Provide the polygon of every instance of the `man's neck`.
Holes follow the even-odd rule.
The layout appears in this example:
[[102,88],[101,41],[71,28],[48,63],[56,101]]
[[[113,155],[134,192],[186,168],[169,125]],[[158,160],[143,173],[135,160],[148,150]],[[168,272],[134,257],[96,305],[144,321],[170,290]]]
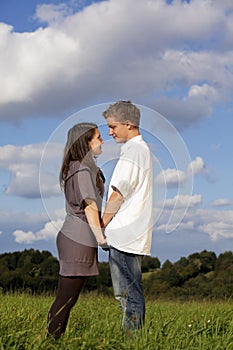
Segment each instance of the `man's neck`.
[[132,131],[131,129],[128,135],[127,141],[133,138],[134,137],[141,135],[140,134],[139,129],[133,129]]

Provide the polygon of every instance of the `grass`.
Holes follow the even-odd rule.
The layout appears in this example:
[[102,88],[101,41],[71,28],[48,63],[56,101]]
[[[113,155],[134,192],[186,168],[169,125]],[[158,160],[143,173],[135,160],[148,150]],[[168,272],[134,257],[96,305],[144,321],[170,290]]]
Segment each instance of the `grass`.
[[46,339],[46,322],[48,310],[54,297],[42,296],[33,296],[25,294],[9,294],[0,296],[0,350],[16,349],[21,350],[55,349],[74,350],[114,350],[126,350],[130,349],[139,350],[180,350],[184,349],[191,350],[233,350],[233,305],[232,301],[224,302],[196,302],[154,301],[148,300],[146,304],[147,310],[145,326],[142,331],[138,331],[130,338],[120,332],[120,326],[121,312],[117,303],[114,299],[95,295],[81,295],[79,301],[72,310],[66,333],[60,340]]

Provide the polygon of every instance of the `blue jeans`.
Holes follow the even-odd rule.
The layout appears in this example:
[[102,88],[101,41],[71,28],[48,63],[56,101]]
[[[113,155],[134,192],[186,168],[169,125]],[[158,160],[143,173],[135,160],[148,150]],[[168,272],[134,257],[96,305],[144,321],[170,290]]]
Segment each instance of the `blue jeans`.
[[145,318],[145,301],[143,293],[141,268],[142,256],[134,254],[126,253],[118,250],[110,246],[109,253],[109,263],[113,287],[115,297],[120,303],[123,315],[122,320],[122,330],[132,329],[136,329],[141,328],[144,322]]

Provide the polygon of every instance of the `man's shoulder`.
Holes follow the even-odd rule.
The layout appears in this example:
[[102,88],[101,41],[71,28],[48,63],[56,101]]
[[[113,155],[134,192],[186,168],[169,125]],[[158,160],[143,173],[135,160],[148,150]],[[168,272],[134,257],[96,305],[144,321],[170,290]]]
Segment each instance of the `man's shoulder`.
[[124,149],[124,153],[140,154],[144,154],[148,152],[150,152],[148,145],[144,140],[142,137],[138,138],[140,137],[130,140],[132,142],[127,142],[129,143],[124,146],[126,146]]

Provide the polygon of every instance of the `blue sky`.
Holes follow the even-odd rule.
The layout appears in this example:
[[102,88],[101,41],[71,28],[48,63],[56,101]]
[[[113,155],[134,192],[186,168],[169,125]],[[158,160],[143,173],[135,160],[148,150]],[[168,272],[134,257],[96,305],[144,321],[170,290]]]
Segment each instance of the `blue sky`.
[[[99,125],[105,141],[102,155],[98,161],[105,171],[108,180],[119,150],[109,137],[101,112],[110,102],[121,99],[130,99],[141,107],[142,115],[142,132],[150,145],[154,159],[154,223],[152,253],[162,261],[169,259],[173,261],[197,251],[212,250],[217,254],[232,249],[233,235],[233,183],[231,155],[232,146],[233,38],[233,5],[231,1],[203,0],[180,1],[150,0],[116,0],[96,1],[74,0],[67,1],[3,0],[0,4],[0,71],[1,75],[0,94],[0,253],[30,248],[47,249],[56,255],[55,239],[57,230],[63,219],[63,198],[57,186],[57,176],[61,152],[67,128],[78,120],[95,120]],[[177,226],[175,230],[169,231],[169,224]],[[101,259],[106,259],[105,253],[100,252]]]

